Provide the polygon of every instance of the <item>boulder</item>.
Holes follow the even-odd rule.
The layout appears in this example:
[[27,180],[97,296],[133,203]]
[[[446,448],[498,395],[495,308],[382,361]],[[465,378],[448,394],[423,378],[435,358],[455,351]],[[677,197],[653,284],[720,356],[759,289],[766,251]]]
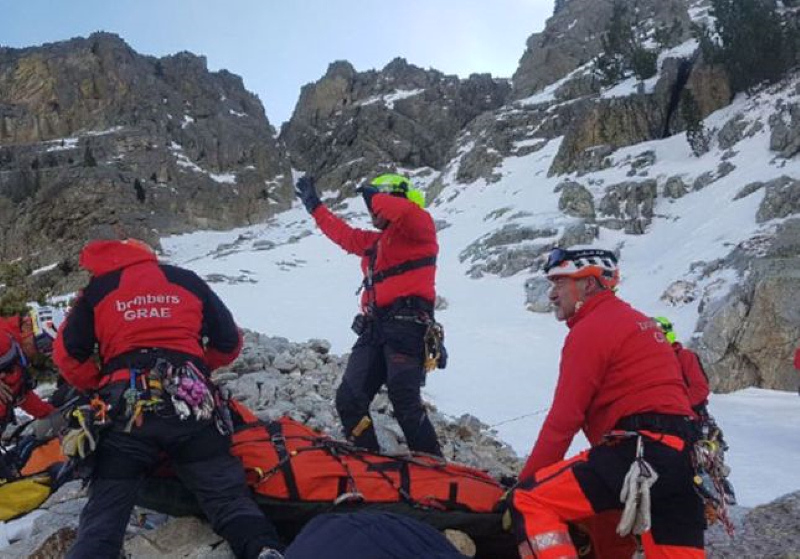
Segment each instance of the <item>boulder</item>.
[[627,233],[632,234],[641,234],[652,219],[654,206],[657,195],[657,182],[654,178],[640,182],[632,181],[611,185],[605,189],[605,193],[598,206],[599,215],[612,217],[621,221]]
[[594,198],[590,191],[582,185],[573,181],[566,181],[561,183],[556,187],[555,192],[562,192],[559,201],[559,210],[569,216],[590,219],[595,218]]
[[756,217],[757,223],[763,223],[772,219],[784,218],[794,214],[800,212],[800,179],[794,179],[787,176],[783,176],[766,183],[762,187],[767,191],[757,211]]
[[557,229],[541,229],[522,226],[513,223],[505,225],[499,229],[478,239],[469,245],[458,255],[461,262],[469,261],[474,264],[468,274],[475,278],[480,277],[485,273],[495,274],[505,278],[526,269],[536,269],[543,254],[552,248],[552,240],[559,234]]
[[742,114],[737,114],[736,116],[727,121],[720,130],[717,135],[719,147],[724,150],[727,150],[731,148],[741,140],[744,136],[745,131],[748,127],[748,123]]
[[769,117],[769,124],[771,129],[770,146],[771,150],[778,152],[779,156],[787,159],[792,157],[800,152],[800,102],[787,105],[783,105],[779,107],[779,112]]
[[791,219],[778,226],[775,233],[755,242],[742,243],[721,264],[738,269],[743,278],[736,287],[724,296],[709,291],[700,298],[697,347],[707,371],[713,390],[726,392],[752,386],[783,390],[796,390],[797,376],[792,360],[800,334],[800,301],[795,295],[800,286],[800,219]]
[[683,197],[688,191],[688,187],[681,176],[672,176],[665,182],[663,193],[665,197],[675,199]]

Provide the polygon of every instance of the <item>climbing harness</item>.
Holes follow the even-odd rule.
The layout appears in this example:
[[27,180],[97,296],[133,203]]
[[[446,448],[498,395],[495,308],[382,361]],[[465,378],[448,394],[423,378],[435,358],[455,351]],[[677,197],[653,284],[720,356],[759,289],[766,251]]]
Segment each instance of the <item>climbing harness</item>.
[[141,426],[146,412],[152,412],[168,414],[174,412],[182,421],[191,418],[198,420],[207,420],[214,419],[218,429],[223,434],[230,434],[232,430],[231,420],[227,410],[227,399],[219,389],[208,381],[204,373],[192,362],[188,361],[176,366],[166,359],[158,358],[152,367],[146,370],[129,368],[129,384],[122,397],[125,404],[126,432],[130,432],[134,426]]

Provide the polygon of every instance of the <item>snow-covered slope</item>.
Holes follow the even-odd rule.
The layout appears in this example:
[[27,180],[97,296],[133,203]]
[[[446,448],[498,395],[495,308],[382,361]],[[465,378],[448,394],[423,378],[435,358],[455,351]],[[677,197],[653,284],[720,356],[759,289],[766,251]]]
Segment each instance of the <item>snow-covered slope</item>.
[[[532,273],[524,272],[505,278],[489,275],[474,280],[466,275],[471,263],[459,261],[459,253],[480,237],[509,224],[562,230],[575,220],[560,213],[554,187],[567,177],[546,177],[561,140],[555,139],[542,149],[526,156],[506,158],[500,167],[501,181],[491,183],[456,184],[452,170],[442,177],[445,187],[430,211],[441,227],[438,291],[448,304],[437,316],[445,326],[451,359],[447,369],[430,375],[425,394],[446,414],[472,413],[497,428],[499,435],[524,455],[532,445],[551,401],[565,328],[550,315],[526,311],[524,285]],[[314,338],[328,338],[336,352],[346,352],[355,338],[348,326],[357,309],[356,291],[361,281],[357,257],[346,255],[313,228],[313,222],[299,204],[268,223],[227,232],[200,232],[161,240],[168,259],[208,277],[244,327],[298,341]],[[766,126],[739,142],[724,159],[735,167],[728,175],[678,199],[657,198],[654,219],[644,236],[602,228],[595,245],[621,249],[622,283],[619,295],[647,313],[672,317],[680,338],[694,331],[700,298],[677,308],[660,299],[666,288],[679,279],[695,280],[705,298],[724,294],[738,279],[733,271],[723,269],[700,280],[690,265],[699,260],[708,262],[727,255],[732,248],[775,224],[758,225],[754,217],[764,194],[762,190],[734,201],[743,186],[783,175],[800,176],[799,159],[777,160],[769,150],[769,130]],[[789,465],[800,462],[800,402],[796,394],[752,389],[712,398],[711,409],[725,430],[731,446],[732,475],[743,505],[757,505],[800,487],[800,476]],[[688,185],[705,172],[717,173],[724,151],[716,146],[700,159],[692,156],[684,134],[616,151],[613,167],[578,178],[599,199],[607,185],[629,180],[630,158],[651,149],[657,161],[647,169],[647,177],[659,181],[659,192],[667,178],[681,175]],[[708,118],[706,126],[719,128],[739,112],[751,121],[765,121],[783,91],[771,91],[754,98],[742,98]],[[369,227],[362,200],[353,198],[335,210],[353,224]],[[574,450],[585,444],[576,438]]]

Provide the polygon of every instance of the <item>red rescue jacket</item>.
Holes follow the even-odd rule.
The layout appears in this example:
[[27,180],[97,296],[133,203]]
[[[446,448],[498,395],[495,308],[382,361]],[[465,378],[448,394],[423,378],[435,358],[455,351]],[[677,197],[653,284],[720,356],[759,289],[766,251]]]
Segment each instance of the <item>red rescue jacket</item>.
[[692,351],[685,348],[679,343],[675,341],[672,345],[680,364],[683,376],[686,383],[691,407],[695,410],[707,404],[710,391],[707,376],[697,355]]
[[570,330],[563,347],[558,381],[552,406],[519,479],[531,478],[538,469],[562,460],[575,434],[582,429],[591,445],[598,445],[604,434],[612,430],[621,418],[645,412],[692,416],[686,388],[674,352],[654,321],[608,291],[591,297],[567,322]]
[[0,331],[4,331],[11,335],[13,339],[17,342],[27,357],[31,358],[36,354],[36,350],[33,339],[33,332],[29,317],[24,318],[19,316],[14,316],[10,317],[0,317]]
[[[439,253],[434,222],[428,212],[404,198],[382,193],[374,195],[371,203],[373,212],[390,223],[384,231],[369,231],[351,227],[322,204],[311,214],[323,233],[346,251],[362,257],[361,268],[366,278],[369,267],[371,250],[377,251],[374,257],[374,273],[379,273],[407,262],[435,256]],[[399,298],[413,296],[424,298],[433,304],[435,300],[435,282],[436,266],[431,264],[388,277],[374,286],[375,306],[386,307]],[[362,293],[361,305],[364,310],[369,306],[371,294],[366,288]]]
[[17,365],[8,374],[0,374],[0,381],[6,384],[10,389],[12,393],[12,401],[10,406],[0,402],[0,431],[13,417],[13,408],[18,407],[35,418],[42,418],[47,416],[56,410],[51,404],[45,401],[32,390],[31,390],[25,380],[23,368]]
[[174,351],[203,359],[211,370],[234,361],[241,348],[242,339],[229,310],[203,280],[192,272],[178,267],[158,263],[156,256],[144,246],[123,241],[93,241],[84,248],[80,257],[80,265],[92,274],[90,282],[84,289],[61,327],[54,345],[53,359],[67,381],[81,390],[97,389],[101,380],[101,369],[94,357],[97,344],[102,365],[113,358],[137,349],[154,348]]

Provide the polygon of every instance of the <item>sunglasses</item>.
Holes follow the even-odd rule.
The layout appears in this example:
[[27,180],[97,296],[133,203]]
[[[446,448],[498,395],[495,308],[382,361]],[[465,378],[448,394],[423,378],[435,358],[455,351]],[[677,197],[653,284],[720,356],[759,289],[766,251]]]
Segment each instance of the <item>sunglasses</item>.
[[545,273],[547,273],[552,269],[559,266],[563,263],[571,258],[570,251],[564,249],[558,248],[554,248],[550,253],[545,264],[544,269]]

